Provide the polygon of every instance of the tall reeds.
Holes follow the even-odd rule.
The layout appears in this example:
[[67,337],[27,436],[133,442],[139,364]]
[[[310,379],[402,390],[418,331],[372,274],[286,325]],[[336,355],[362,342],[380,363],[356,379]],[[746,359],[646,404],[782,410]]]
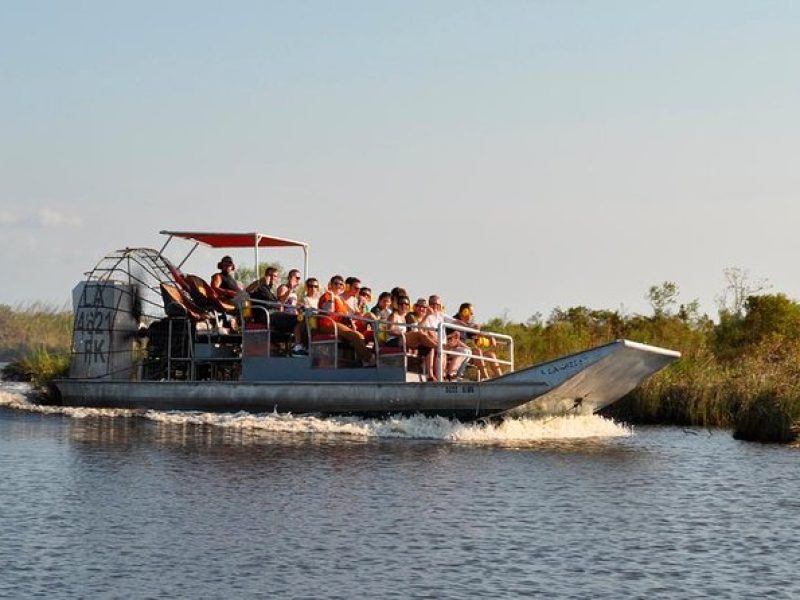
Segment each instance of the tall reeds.
[[46,389],[53,379],[67,375],[70,367],[70,355],[66,352],[52,352],[43,347],[38,347],[28,351],[23,357],[8,364],[3,370],[3,377],[9,379],[32,382],[35,387],[42,391]]
[[43,348],[52,352],[66,351],[69,347],[72,330],[73,315],[71,311],[38,303],[25,306],[11,307],[7,305],[0,305],[0,360],[8,361],[20,358],[35,348]]

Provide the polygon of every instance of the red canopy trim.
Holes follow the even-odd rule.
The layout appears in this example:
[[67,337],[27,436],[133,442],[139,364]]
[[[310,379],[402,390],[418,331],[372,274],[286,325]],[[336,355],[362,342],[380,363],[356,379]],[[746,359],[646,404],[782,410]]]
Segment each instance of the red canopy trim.
[[160,231],[161,234],[172,236],[194,241],[215,248],[240,248],[255,247],[258,239],[258,247],[307,247],[308,243],[257,233],[229,233],[166,231]]

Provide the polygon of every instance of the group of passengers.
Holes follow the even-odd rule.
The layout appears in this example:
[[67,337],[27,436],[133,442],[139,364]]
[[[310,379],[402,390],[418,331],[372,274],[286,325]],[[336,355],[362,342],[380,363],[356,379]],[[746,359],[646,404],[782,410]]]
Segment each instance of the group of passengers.
[[278,284],[279,274],[275,267],[267,267],[262,277],[243,288],[233,276],[235,266],[231,257],[226,256],[218,263],[219,272],[212,276],[211,285],[219,296],[226,299],[233,299],[245,292],[255,301],[252,318],[258,322],[267,322],[272,330],[293,335],[295,343],[292,349],[293,356],[307,355],[308,338],[302,315],[306,308],[322,311],[315,317],[314,332],[325,335],[334,335],[350,346],[363,366],[375,366],[375,359],[372,347],[402,348],[421,357],[428,381],[457,380],[462,378],[468,363],[472,360],[482,378],[502,375],[502,368],[495,360],[496,354],[485,347],[494,346],[494,340],[472,332],[448,330],[442,347],[446,350],[445,372],[439,374],[437,357],[440,324],[447,323],[476,329],[472,303],[463,303],[455,315],[446,315],[440,296],[419,297],[412,307],[408,293],[401,286],[380,294],[372,307],[372,289],[361,285],[359,278],[334,275],[323,293],[318,279],[309,276],[300,292],[301,273],[296,269],[289,270],[285,283]]

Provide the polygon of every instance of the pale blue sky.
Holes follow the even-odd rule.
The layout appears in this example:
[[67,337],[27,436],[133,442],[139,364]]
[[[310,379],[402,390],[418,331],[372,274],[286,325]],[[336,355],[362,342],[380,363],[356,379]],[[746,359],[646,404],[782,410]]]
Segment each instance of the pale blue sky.
[[[334,273],[357,274],[377,291],[404,284],[414,296],[440,292],[450,308],[471,299],[484,319],[507,312],[515,319],[574,305],[647,312],[646,288],[667,279],[678,283],[684,302],[697,298],[713,314],[725,267],[739,266],[795,297],[800,296],[800,276],[796,270],[800,141],[800,2],[713,2],[231,2],[5,2],[0,5],[0,253],[7,264],[0,302],[66,302],[73,283],[110,248],[161,245],[159,229],[254,230],[311,242],[311,272],[324,280]],[[208,250],[191,261],[191,270],[209,276],[219,255]],[[299,254],[274,255],[287,267],[300,262]]]

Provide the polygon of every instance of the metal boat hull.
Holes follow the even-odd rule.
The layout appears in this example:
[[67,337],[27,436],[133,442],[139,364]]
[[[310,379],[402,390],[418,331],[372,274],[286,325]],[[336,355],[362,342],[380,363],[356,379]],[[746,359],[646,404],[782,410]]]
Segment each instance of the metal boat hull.
[[584,414],[595,412],[625,395],[650,375],[678,358],[679,353],[618,339],[609,344],[532,367],[486,382],[439,383],[310,381],[130,381],[87,379],[63,379],[55,382],[64,405],[163,410],[229,411],[372,415],[403,413],[435,414],[469,419],[498,415],[525,416],[547,416],[567,413]]

